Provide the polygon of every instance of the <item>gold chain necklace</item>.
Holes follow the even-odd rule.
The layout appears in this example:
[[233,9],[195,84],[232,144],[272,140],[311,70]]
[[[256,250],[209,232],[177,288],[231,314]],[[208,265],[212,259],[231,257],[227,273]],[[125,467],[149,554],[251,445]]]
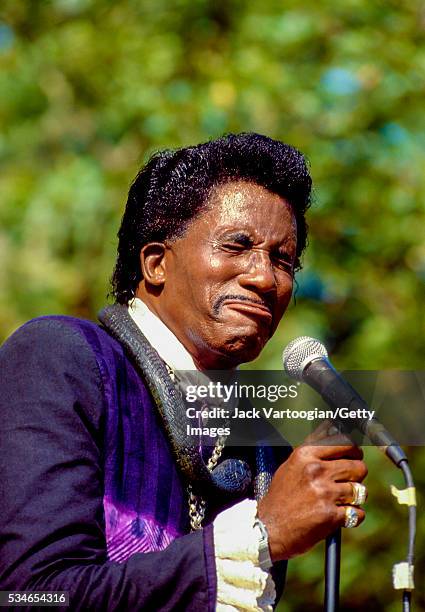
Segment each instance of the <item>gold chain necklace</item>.
[[[189,499],[189,515],[192,532],[202,528],[202,522],[204,518],[206,510],[206,501],[202,496],[193,494],[192,484],[189,484],[187,488]],[[226,436],[218,438],[211,456],[208,461],[207,468],[210,472],[215,468],[225,446]]]

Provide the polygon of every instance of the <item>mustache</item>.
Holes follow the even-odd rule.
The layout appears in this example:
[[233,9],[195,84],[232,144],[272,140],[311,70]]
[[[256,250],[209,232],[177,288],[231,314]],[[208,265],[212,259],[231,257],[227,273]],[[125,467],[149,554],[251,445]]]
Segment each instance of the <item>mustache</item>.
[[268,301],[260,299],[248,298],[246,295],[228,294],[219,297],[213,306],[213,311],[215,315],[219,314],[221,308],[226,301],[241,301],[256,304],[264,307],[268,309],[272,314],[272,309],[271,305]]

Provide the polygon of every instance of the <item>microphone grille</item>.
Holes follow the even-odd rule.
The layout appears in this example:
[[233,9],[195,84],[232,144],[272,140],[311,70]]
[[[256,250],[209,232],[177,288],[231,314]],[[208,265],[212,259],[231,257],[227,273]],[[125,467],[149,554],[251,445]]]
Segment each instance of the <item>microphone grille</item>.
[[301,336],[291,341],[284,350],[282,355],[284,368],[286,372],[290,377],[301,381],[305,367],[312,361],[318,358],[327,358],[328,354],[324,345],[318,340],[314,338],[306,336]]

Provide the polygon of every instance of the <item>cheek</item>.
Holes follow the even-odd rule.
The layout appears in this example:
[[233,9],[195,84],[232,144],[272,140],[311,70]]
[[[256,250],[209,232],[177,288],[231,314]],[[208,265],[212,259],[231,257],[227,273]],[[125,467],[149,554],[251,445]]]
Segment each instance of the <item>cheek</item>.
[[209,274],[218,282],[224,283],[230,280],[235,279],[241,274],[242,274],[251,266],[249,258],[240,256],[230,256],[224,253],[212,253],[206,263],[208,264],[209,270]]
[[208,255],[198,254],[192,261],[190,268],[186,270],[186,279],[185,286],[181,285],[180,289],[183,299],[190,301],[197,312],[202,312],[204,316],[210,314],[211,306],[217,298],[223,275],[223,265],[219,258],[214,255]]
[[278,297],[277,302],[281,311],[284,311],[287,307],[290,301],[292,296],[293,286],[293,279],[288,276],[286,276],[284,280],[283,278],[279,284]]
[[231,262],[220,254],[211,254],[207,261],[198,261],[197,266],[204,271],[201,279],[208,285],[209,291],[213,293],[219,290],[220,287],[226,284],[231,280],[237,277],[238,273],[237,267],[235,266],[235,262]]
[[215,253],[208,256],[208,260],[202,259],[197,262],[198,271],[195,291],[198,297],[198,305],[201,305],[205,313],[209,317],[216,318],[215,306],[220,298],[227,293],[235,293],[235,279],[237,279],[238,273],[234,261],[230,261],[221,254]]
[[223,274],[226,266],[226,261],[221,255],[216,253],[211,253],[207,261],[205,261],[205,265],[207,265],[209,269],[210,274],[215,277]]

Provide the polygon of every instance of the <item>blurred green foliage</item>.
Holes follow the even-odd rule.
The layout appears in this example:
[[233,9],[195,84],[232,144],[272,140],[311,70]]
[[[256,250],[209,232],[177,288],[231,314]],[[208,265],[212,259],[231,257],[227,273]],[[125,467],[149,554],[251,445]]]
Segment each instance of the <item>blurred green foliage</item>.
[[[0,7],[0,336],[5,337],[28,318],[49,313],[66,313],[92,318],[105,300],[116,248],[115,238],[129,183],[152,151],[200,142],[228,131],[257,131],[296,145],[309,157],[315,185],[315,202],[310,214],[311,237],[303,271],[299,274],[296,307],[291,307],[276,335],[257,363],[263,368],[280,368],[280,348],[299,333],[321,337],[332,351],[336,365],[349,368],[422,368],[424,355],[425,201],[425,7],[420,0],[285,1],[269,0],[119,0],[2,0]],[[400,478],[375,449],[368,449],[370,498],[367,522],[360,530],[344,534],[342,597],[344,610],[397,610],[400,603],[390,584],[390,566],[404,557],[406,511],[391,502],[387,484]],[[321,547],[291,563],[284,610],[320,611],[323,568]],[[416,609],[424,609],[424,517],[419,524]],[[409,449],[423,504],[425,461],[423,449]]]

